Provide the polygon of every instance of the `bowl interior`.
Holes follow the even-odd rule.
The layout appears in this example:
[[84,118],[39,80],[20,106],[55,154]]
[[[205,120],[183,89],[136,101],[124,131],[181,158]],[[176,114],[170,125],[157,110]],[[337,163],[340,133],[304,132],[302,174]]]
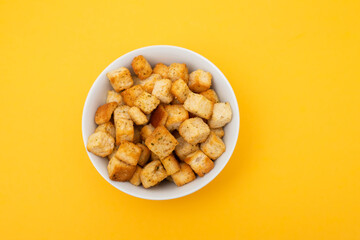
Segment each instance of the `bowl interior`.
[[228,161],[235,147],[239,130],[239,111],[235,95],[228,81],[218,68],[208,60],[196,53],[183,48],[171,46],[151,46],[135,50],[122,56],[109,65],[98,77],[88,93],[83,112],[82,127],[83,138],[86,147],[88,138],[94,131],[96,127],[94,120],[94,115],[98,107],[106,102],[107,90],[113,90],[106,76],[106,73],[122,66],[131,69],[131,62],[134,57],[138,55],[142,55],[149,61],[152,66],[161,62],[168,65],[175,62],[186,63],[190,72],[198,69],[202,69],[211,73],[213,77],[212,87],[217,93],[221,102],[229,102],[233,112],[233,120],[224,127],[225,135],[223,139],[226,146],[226,151],[219,159],[215,160],[215,168],[202,178],[199,177],[195,180],[179,188],[175,184],[165,181],[155,187],[148,189],[134,186],[127,182],[119,182],[111,181],[108,176],[107,169],[108,160],[97,156],[88,152],[90,158],[97,171],[111,184],[118,189],[124,192],[137,197],[148,199],[159,200],[176,198],[187,195],[198,190],[215,178],[224,167]]

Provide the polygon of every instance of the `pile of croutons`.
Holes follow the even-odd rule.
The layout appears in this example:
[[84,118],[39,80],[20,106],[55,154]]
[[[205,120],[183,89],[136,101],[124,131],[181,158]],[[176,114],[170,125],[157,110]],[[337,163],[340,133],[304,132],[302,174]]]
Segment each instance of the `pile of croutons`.
[[107,76],[114,90],[108,91],[106,103],[98,108],[95,115],[95,121],[98,126],[95,131],[88,139],[87,150],[100,157],[106,157],[110,160],[107,167],[110,179],[116,181],[128,181],[137,187],[141,184],[146,188],[154,186],[165,179],[174,182],[177,186],[181,186],[192,181],[196,178],[195,172],[200,178],[213,169],[215,160],[225,152],[225,145],[221,138],[225,135],[223,127],[232,120],[231,104],[220,102],[215,90],[210,89],[212,82],[212,75],[202,70],[197,70],[189,74],[186,64],[172,63],[169,67],[159,62],[153,69],[147,60],[141,55],[134,58],[132,62],[132,67],[136,76],[132,76],[130,70],[124,67],[108,72]]

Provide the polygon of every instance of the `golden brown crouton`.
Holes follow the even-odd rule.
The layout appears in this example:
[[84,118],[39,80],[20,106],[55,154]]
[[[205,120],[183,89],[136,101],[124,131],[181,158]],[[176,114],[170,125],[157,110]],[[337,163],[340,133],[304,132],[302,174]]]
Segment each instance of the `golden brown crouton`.
[[159,74],[161,77],[161,78],[165,79],[168,78],[168,72],[169,70],[167,65],[166,67],[166,65],[162,63],[157,63],[159,64],[156,64],[153,70],[153,73]]
[[105,132],[101,131],[93,133],[89,136],[87,144],[87,150],[98,156],[103,157],[107,156],[107,155],[111,154],[114,148],[114,138],[109,134]]
[[116,145],[121,145],[119,144],[123,141],[133,141],[134,139],[134,130],[133,121],[131,120],[123,119],[119,118],[121,119],[115,119],[116,137]]
[[231,121],[232,117],[232,111],[229,103],[227,102],[225,103],[218,103],[214,104],[214,108],[212,116],[208,122],[209,126],[212,128],[217,128],[225,126],[225,125]]
[[134,105],[141,109],[145,114],[149,114],[160,104],[160,100],[158,99],[154,96],[146,92],[143,92],[137,97],[134,103]]
[[137,76],[141,79],[145,79],[151,75],[152,71],[151,65],[149,63],[141,54],[133,59],[132,64],[131,64],[134,71]]
[[130,165],[135,165],[137,164],[141,154],[142,149],[134,143],[126,141],[123,141],[120,145],[115,155],[118,159]]
[[196,117],[197,118],[191,118],[186,120],[180,125],[179,130],[180,135],[189,143],[193,145],[200,143],[205,141],[210,133],[210,129],[208,125],[200,118]]
[[188,112],[187,112],[183,106],[184,105],[166,105],[165,108],[168,114],[168,117],[165,125],[168,130],[170,131],[177,130],[182,122],[189,118]]
[[95,114],[95,123],[99,125],[110,121],[112,114],[118,105],[116,102],[111,102],[103,105],[98,108]]
[[121,95],[125,104],[131,107],[134,106],[134,103],[137,97],[144,91],[142,87],[139,85],[135,85],[137,86],[134,86],[121,92]]
[[136,186],[139,186],[141,183],[140,176],[140,172],[141,174],[142,168],[140,166],[136,166],[136,170],[132,177],[132,178],[128,181],[132,184]]
[[186,65],[187,64],[173,63],[169,66],[168,76],[170,80],[174,81],[178,79],[183,79],[187,84],[189,79],[188,69]]
[[180,79],[174,81],[171,88],[171,92],[176,98],[180,103],[184,103],[190,91],[190,90],[188,86],[184,80]]
[[190,154],[200,149],[198,145],[193,145],[184,140],[181,136],[177,138],[177,140],[179,144],[176,146],[175,151],[176,155],[178,156],[180,160],[184,161],[185,158]]
[[151,124],[147,124],[149,125],[145,125],[141,130],[141,137],[144,142],[148,136],[149,137],[155,129]]
[[151,115],[150,121],[152,126],[156,127],[161,125],[165,125],[166,121],[168,117],[168,114],[163,105],[159,105],[156,109]]
[[139,108],[134,106],[135,107],[131,107],[128,112],[131,118],[137,126],[138,125],[143,125],[147,123],[148,121],[147,117]]
[[161,79],[162,79],[160,75],[158,74],[152,74],[152,75],[144,80],[139,80],[142,81],[138,84],[142,86],[143,90],[144,90],[149,93],[151,94],[153,90],[156,80],[157,81]]
[[134,126],[134,136],[133,143],[140,143],[142,142],[141,137],[141,130],[142,126]]
[[127,181],[131,179],[133,175],[136,170],[136,166],[131,165],[127,164],[126,163],[121,161],[114,156],[114,157],[111,158],[108,164],[107,168],[109,176],[110,179],[116,181]]
[[130,108],[129,106],[125,105],[120,105],[122,106],[118,106],[114,111],[114,121],[116,121],[118,119],[125,119],[130,120],[131,118],[129,114],[128,113],[128,112]]
[[224,143],[214,132],[210,132],[210,133],[206,141],[200,144],[200,147],[203,152],[210,158],[213,160],[215,160],[221,156],[225,151],[226,148]]
[[105,75],[109,78],[111,84],[115,91],[119,92],[125,89],[130,88],[133,84],[133,82],[130,71],[126,68],[124,67],[122,67],[120,68],[109,72]]
[[207,173],[211,171],[214,167],[214,163],[200,150],[197,151],[189,155],[184,161],[188,164],[190,165],[190,166],[198,176],[202,177]]
[[172,83],[172,81],[168,79],[162,79],[157,81],[156,80],[152,93],[152,95],[156,96],[162,103],[168,104],[173,100],[173,96],[170,91]]
[[117,91],[109,90],[107,94],[107,96],[106,103],[115,102],[119,104],[117,105],[122,105],[123,103],[122,97],[119,93],[115,92]]
[[95,132],[101,131],[105,132],[109,134],[114,138],[115,138],[115,127],[113,123],[112,122],[108,122],[103,124],[102,124],[98,126],[95,130]]
[[153,161],[147,164],[143,169],[140,174],[140,178],[143,186],[145,187],[143,188],[148,188],[154,186],[163,180],[167,177],[167,174],[164,168],[159,160],[155,161]]
[[199,93],[205,91],[209,89],[211,85],[212,75],[208,72],[206,72],[200,69],[193,72],[189,75],[189,80],[188,84],[190,89],[194,92]]
[[179,171],[171,176],[174,182],[177,186],[183,186],[183,185],[192,181],[196,179],[196,177],[193,171],[189,165],[183,162],[181,162],[180,165],[180,171]]
[[117,150],[119,146],[115,145],[115,146],[112,153],[111,154],[107,156],[108,160],[111,160],[112,157],[115,156]]
[[216,135],[220,138],[222,138],[224,136],[224,132],[223,128],[212,128],[214,129],[210,129],[212,133],[213,131],[215,134]]
[[202,95],[214,103],[218,103],[219,101],[219,99],[216,93],[213,89],[209,89],[205,91],[200,93]]
[[142,149],[142,151],[138,162],[138,166],[139,165],[143,167],[145,166],[145,165],[148,161],[150,157],[150,150],[143,144],[139,143],[136,145]]
[[202,118],[206,119],[210,119],[211,115],[212,115],[214,103],[209,100],[205,97],[199,94],[194,93],[190,92],[187,98],[184,103],[184,108],[188,111]]
[[167,173],[167,175],[171,175],[179,171],[180,170],[180,166],[178,162],[174,156],[175,155],[171,154],[169,156],[163,159],[161,159],[161,161]]
[[145,141],[145,145],[153,152],[157,155],[158,155],[161,160],[169,155],[170,155],[175,148],[178,143],[177,141],[167,129],[163,126],[158,126],[152,133]]

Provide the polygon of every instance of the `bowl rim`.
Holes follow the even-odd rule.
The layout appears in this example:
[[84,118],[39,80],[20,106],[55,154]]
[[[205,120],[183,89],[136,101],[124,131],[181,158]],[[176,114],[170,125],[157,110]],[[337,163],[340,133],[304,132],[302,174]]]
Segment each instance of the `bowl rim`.
[[[120,56],[105,67],[105,69],[100,73],[96,79],[92,84],[90,89],[87,94],[83,108],[82,115],[82,136],[84,144],[85,150],[92,164],[98,173],[109,183],[114,187],[119,190],[131,196],[143,199],[152,200],[169,200],[183,197],[191,194],[201,189],[214,180],[220,173],[225,167],[228,163],[235,149],[239,134],[240,128],[240,114],[237,99],[233,89],[230,84],[228,80],[218,67],[209,60],[200,54],[188,49],[181,47],[170,45],[151,45],[139,48],[126,53]],[[228,87],[232,96],[235,100],[235,106],[232,106],[233,112],[233,121],[234,117],[234,114],[237,114],[238,120],[235,125],[236,131],[235,143],[230,150],[230,156],[226,160],[225,164],[219,167],[213,177],[206,181],[200,183],[190,190],[186,192],[184,192],[167,197],[159,197],[145,196],[136,192],[120,189],[114,182],[109,179],[105,178],[100,172],[95,165],[90,155],[86,148],[86,142],[84,125],[85,119],[85,109],[87,109],[88,101],[90,95],[94,91],[94,86],[97,81],[100,81],[100,77],[105,73],[106,75],[106,69],[107,69],[121,58],[125,57],[127,55],[133,54],[137,52],[141,55],[141,51],[150,48],[171,48],[180,50],[195,55],[210,65],[226,80],[225,83]]]

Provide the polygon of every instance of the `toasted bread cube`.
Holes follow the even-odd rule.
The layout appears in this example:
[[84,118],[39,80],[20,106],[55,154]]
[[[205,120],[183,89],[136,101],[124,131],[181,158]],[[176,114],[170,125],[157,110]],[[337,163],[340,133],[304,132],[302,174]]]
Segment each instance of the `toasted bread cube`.
[[212,128],[214,129],[210,129],[212,133],[213,131],[215,134],[216,135],[220,138],[222,138],[224,135],[225,134],[223,128]]
[[183,137],[179,136],[181,137],[176,138],[179,144],[176,146],[175,151],[176,155],[178,156],[181,161],[185,161],[183,160],[190,154],[200,149],[198,145],[193,145],[184,140]]
[[119,146],[115,145],[113,150],[111,154],[107,156],[108,160],[111,160],[112,157],[115,156],[115,155],[117,151]]
[[151,114],[151,118],[150,119],[151,125],[153,125],[155,127],[162,125],[163,126],[165,125],[168,117],[168,114],[163,105],[159,105],[155,111]]
[[141,137],[144,142],[152,133],[155,129],[151,124],[147,124],[149,125],[145,125],[141,130]]
[[124,119],[115,119],[116,137],[116,145],[120,145],[122,141],[133,141],[134,139],[134,129],[133,122],[132,120]]
[[175,81],[174,81],[171,87],[171,92],[181,104],[184,103],[190,91],[189,87],[188,86],[184,80],[180,79],[179,79]]
[[206,141],[200,144],[200,147],[203,152],[210,158],[213,160],[215,160],[218,158],[225,152],[226,148],[224,143],[214,132],[210,132],[210,133]]
[[126,141],[123,141],[120,145],[115,155],[118,159],[130,165],[135,165],[137,164],[141,154],[142,149],[134,143]]
[[142,126],[134,126],[134,134],[133,143],[140,143],[142,142],[141,135],[141,130]]
[[232,111],[229,103],[227,102],[225,103],[218,103],[214,104],[214,108],[212,116],[208,122],[210,128],[219,128],[224,126],[231,121],[232,117]]
[[186,65],[187,64],[173,63],[169,66],[168,75],[169,79],[173,81],[177,80],[178,79],[183,79],[187,84],[189,79],[188,69]]
[[114,111],[114,121],[116,121],[118,119],[125,119],[130,120],[131,118],[128,112],[130,108],[130,107],[126,105],[120,105],[122,106],[118,106]]
[[187,98],[184,103],[184,108],[188,111],[202,118],[206,119],[210,119],[211,115],[212,115],[214,103],[209,100],[205,97],[199,94],[194,93],[190,92]]
[[196,117],[197,118],[191,118],[186,120],[180,125],[179,129],[179,133],[184,139],[184,140],[193,145],[195,145],[198,143],[204,142],[207,138],[210,133],[210,129],[208,125],[200,118]]
[[214,103],[218,103],[219,101],[219,99],[216,93],[213,89],[209,89],[205,91],[200,93],[202,95]]
[[213,161],[212,161],[200,150],[197,151],[187,156],[185,160],[184,160],[186,163],[190,165],[190,166],[198,176],[202,177],[207,173],[211,171],[214,167],[214,165]]
[[196,177],[193,171],[189,165],[183,162],[181,162],[180,165],[180,171],[177,172],[171,176],[175,184],[179,187],[196,179]]
[[169,69],[166,65],[162,63],[157,63],[159,64],[156,64],[153,70],[153,73],[158,74],[162,77],[160,78],[167,79],[168,77],[168,73]]
[[139,143],[136,145],[142,149],[142,151],[138,162],[138,166],[139,165],[143,167],[145,166],[145,165],[148,161],[150,157],[150,150],[143,144]]
[[149,114],[160,104],[160,100],[154,96],[146,92],[143,92],[137,97],[134,103],[134,105],[141,109],[145,114]]
[[156,81],[162,79],[160,75],[158,74],[152,74],[152,75],[144,80],[138,80],[141,82],[137,83],[143,88],[143,90],[151,94],[153,90]]
[[135,75],[132,75],[133,82],[133,86],[140,85],[141,85],[141,83],[145,80],[142,80]]
[[115,102],[119,105],[122,105],[123,103],[122,97],[121,94],[116,92],[117,91],[109,90],[107,94],[107,96],[106,103]]
[[156,96],[162,103],[168,104],[173,100],[173,96],[170,91],[172,83],[172,81],[168,79],[162,79],[157,81],[156,80],[152,93],[152,95]]
[[128,181],[132,184],[136,186],[139,186],[141,183],[140,174],[142,170],[142,168],[140,166],[136,166],[136,170],[132,177],[132,178]]
[[137,126],[138,125],[143,125],[147,123],[148,121],[147,117],[139,108],[134,106],[135,107],[131,107],[128,112],[131,118]]
[[151,75],[152,71],[151,65],[149,63],[141,54],[133,59],[132,64],[131,64],[134,71],[137,76],[141,79],[145,79]]
[[168,114],[168,117],[165,125],[168,130],[170,131],[177,130],[182,122],[189,118],[189,114],[188,113],[183,106],[184,105],[166,105],[165,108]]
[[115,132],[115,127],[113,123],[112,122],[108,122],[103,124],[102,124],[98,126],[95,130],[95,132],[97,132],[101,131],[105,132],[109,134],[114,138],[116,137]]
[[133,79],[132,79],[130,71],[126,68],[125,67],[121,67],[121,68],[108,72],[106,75],[110,81],[110,82],[112,86],[116,92],[119,92],[125,89],[130,88],[133,84]]
[[107,168],[109,176],[110,179],[116,181],[129,181],[132,177],[136,170],[136,166],[130,165],[125,163],[118,159],[115,156],[111,158],[108,164]]
[[95,123],[99,125],[110,121],[112,114],[118,105],[116,102],[111,102],[103,105],[98,108],[95,114]]
[[134,106],[134,103],[137,97],[144,91],[142,87],[140,85],[136,85],[132,87],[121,92],[121,95],[125,104],[131,107]]
[[163,159],[161,159],[161,163],[162,163],[167,173],[167,175],[171,175],[179,171],[180,170],[180,166],[178,162],[174,156],[175,155],[171,154],[169,156]]
[[177,141],[169,131],[163,126],[158,126],[152,133],[145,141],[145,145],[161,159],[162,159],[170,155],[175,148],[178,143]]
[[102,131],[98,131],[90,135],[88,139],[87,146],[87,150],[98,156],[103,157],[107,156],[111,154],[114,148],[114,144],[115,140],[114,139],[111,135],[107,133]]
[[193,72],[189,75],[189,81],[188,83],[190,90],[194,91],[192,92],[200,93],[209,89],[211,86],[212,75],[210,73],[199,69]]
[[140,174],[140,178],[143,186],[145,187],[143,188],[148,188],[154,186],[163,180],[167,177],[167,174],[164,168],[159,160],[157,160],[149,163],[144,167]]

